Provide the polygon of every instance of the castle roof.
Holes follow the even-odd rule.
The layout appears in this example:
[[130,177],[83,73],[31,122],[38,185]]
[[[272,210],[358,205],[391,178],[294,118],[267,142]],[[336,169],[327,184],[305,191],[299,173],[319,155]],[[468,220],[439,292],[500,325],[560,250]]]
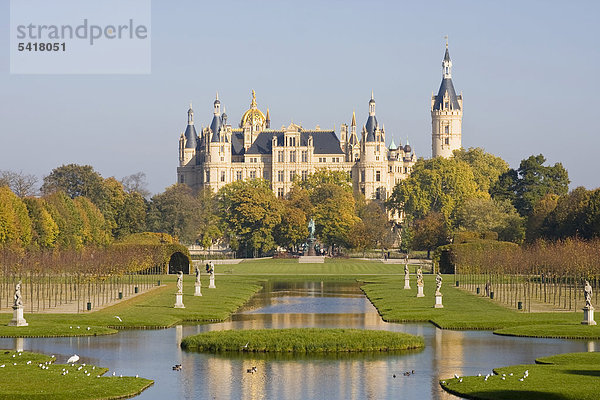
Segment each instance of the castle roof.
[[437,96],[435,98],[435,102],[432,110],[441,110],[443,107],[444,98],[447,93],[451,109],[457,110],[461,109],[451,78],[443,78],[442,82],[439,89]]
[[190,148],[195,149],[197,146],[197,134],[195,128],[193,124],[188,124],[186,130],[184,134],[186,141],[185,149],[186,148]]
[[367,133],[366,142],[371,142],[375,141],[375,137],[374,133],[378,125],[377,119],[376,119],[375,115],[370,115],[367,120],[367,122],[365,126]]
[[222,124],[221,116],[215,114],[213,117],[210,127],[210,129],[212,132],[211,142],[216,142],[220,141],[219,138],[220,129]]
[[[309,137],[313,137],[314,154],[344,154],[340,147],[339,139],[333,130],[301,130],[300,135],[300,146],[307,146]],[[284,146],[284,137],[285,131],[281,130],[265,130],[260,133],[252,145],[245,154],[271,154],[273,137],[277,137],[277,146]]]

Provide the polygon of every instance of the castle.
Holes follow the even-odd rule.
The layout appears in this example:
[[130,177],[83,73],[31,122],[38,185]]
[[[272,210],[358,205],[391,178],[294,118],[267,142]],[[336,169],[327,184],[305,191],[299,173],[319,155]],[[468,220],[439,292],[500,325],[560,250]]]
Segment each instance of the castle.
[[[304,180],[310,174],[322,169],[346,171],[351,178],[354,190],[360,191],[367,199],[384,200],[392,193],[394,186],[409,175],[416,160],[415,153],[409,144],[395,145],[393,138],[387,146],[384,126],[378,123],[375,110],[376,104],[372,93],[369,102],[369,115],[358,136],[356,120],[354,111],[350,125],[342,124],[338,136],[335,131],[317,128],[310,130],[294,123],[272,130],[268,107],[265,115],[258,107],[255,94],[253,90],[250,108],[244,113],[237,128],[229,124],[227,114],[221,111],[221,102],[216,94],[211,124],[197,134],[194,123],[194,113],[190,104],[187,129],[179,137],[179,166],[177,170],[178,182],[186,184],[194,189],[209,188],[215,191],[234,181],[263,178],[271,182],[274,193],[279,197],[285,197],[297,179]],[[432,128],[432,156],[450,157],[453,150],[461,148],[462,95],[456,95],[451,78],[451,62],[446,42],[446,50],[442,65],[443,78],[437,95],[432,95],[431,106]]]

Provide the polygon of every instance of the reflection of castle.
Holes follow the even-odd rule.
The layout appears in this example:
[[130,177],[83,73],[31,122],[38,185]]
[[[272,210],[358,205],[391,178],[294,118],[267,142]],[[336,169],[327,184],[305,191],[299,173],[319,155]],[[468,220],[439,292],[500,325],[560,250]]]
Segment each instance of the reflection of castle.
[[[235,181],[260,178],[270,181],[274,192],[281,198],[288,193],[296,179],[305,179],[310,174],[322,169],[347,171],[351,178],[354,189],[363,193],[367,199],[386,199],[396,184],[409,175],[417,157],[409,144],[397,146],[393,139],[386,146],[386,132],[384,126],[379,124],[375,114],[375,101],[372,93],[369,103],[369,116],[358,137],[356,120],[354,112],[350,126],[342,123],[338,137],[333,130],[323,130],[318,127],[308,130],[299,125],[292,123],[279,129],[272,129],[269,110],[265,114],[258,108],[254,90],[250,107],[243,115],[237,129],[228,124],[226,114],[217,95],[215,100],[212,120],[210,125],[197,134],[194,124],[194,115],[191,105],[188,111],[188,126],[179,138],[179,153],[178,182],[187,184],[194,189],[210,188],[216,191],[227,184]],[[433,97],[431,107],[433,156],[448,156],[461,145],[462,97],[455,94],[451,78],[451,63],[447,47],[443,63],[443,78],[438,95]]]

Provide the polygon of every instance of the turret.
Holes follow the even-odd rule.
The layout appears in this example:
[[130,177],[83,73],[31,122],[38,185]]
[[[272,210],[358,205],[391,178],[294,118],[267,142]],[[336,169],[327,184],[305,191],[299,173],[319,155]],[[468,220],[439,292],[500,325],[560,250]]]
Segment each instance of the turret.
[[457,95],[454,88],[452,80],[452,62],[449,53],[447,41],[446,48],[442,64],[442,81],[437,95],[432,95],[431,106],[432,128],[432,156],[435,157],[439,156],[446,157],[452,156],[453,151],[462,147],[462,112],[463,102],[462,95]]

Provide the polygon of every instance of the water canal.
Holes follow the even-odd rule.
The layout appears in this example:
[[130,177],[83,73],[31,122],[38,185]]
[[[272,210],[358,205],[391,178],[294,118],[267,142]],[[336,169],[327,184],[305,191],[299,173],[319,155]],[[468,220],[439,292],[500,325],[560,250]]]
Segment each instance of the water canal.
[[[494,367],[532,362],[538,357],[567,352],[600,351],[600,342],[586,341],[504,337],[494,335],[488,331],[455,331],[441,330],[428,323],[398,324],[383,322],[354,282],[269,282],[267,286],[227,322],[207,325],[181,326],[163,330],[132,330],[109,336],[70,338],[0,339],[0,348],[13,348],[18,344],[25,350],[57,355],[59,363],[74,353],[80,354],[82,362],[108,367],[118,375],[138,375],[156,380],[155,384],[135,399],[398,399],[456,399],[439,388],[438,380],[457,374],[472,375],[487,373]],[[365,354],[326,356],[261,355],[242,354],[219,355],[185,352],[178,347],[182,337],[209,330],[279,328],[294,327],[340,327],[399,331],[424,336],[426,349],[390,354]],[[182,372],[172,371],[173,364],[183,364]],[[257,366],[257,374],[247,374],[246,369]],[[407,378],[401,373],[412,370],[416,372]]]

